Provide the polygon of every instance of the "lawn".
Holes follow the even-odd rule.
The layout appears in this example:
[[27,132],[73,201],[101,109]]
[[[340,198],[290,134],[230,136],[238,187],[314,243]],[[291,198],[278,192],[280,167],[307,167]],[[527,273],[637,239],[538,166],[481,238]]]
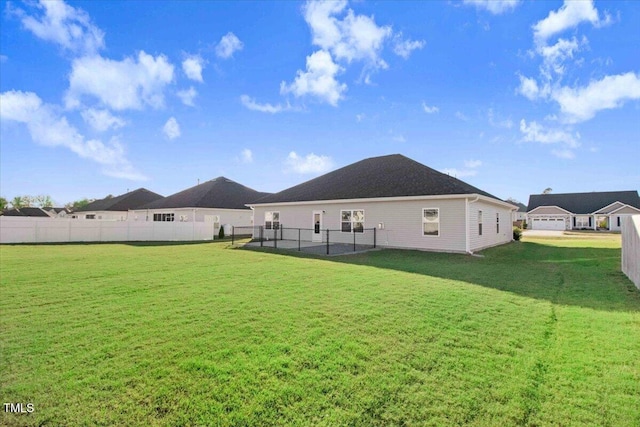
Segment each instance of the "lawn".
[[639,426],[640,414],[640,293],[620,271],[620,238],[531,239],[484,251],[484,257],[391,250],[328,258],[229,248],[229,243],[0,246],[0,400],[34,404],[33,414],[0,414],[0,425],[103,426],[245,426],[290,425],[317,426],[471,425],[480,426]]

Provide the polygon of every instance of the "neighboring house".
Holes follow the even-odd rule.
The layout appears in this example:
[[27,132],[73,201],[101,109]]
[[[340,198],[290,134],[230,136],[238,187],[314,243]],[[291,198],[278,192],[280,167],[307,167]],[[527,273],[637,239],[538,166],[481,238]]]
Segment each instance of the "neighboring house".
[[260,199],[250,205],[254,211],[255,224],[270,229],[281,227],[311,229],[312,239],[321,241],[323,229],[335,230],[331,241],[348,243],[353,240],[353,233],[372,233],[376,227],[377,246],[451,252],[471,252],[512,241],[512,212],[516,207],[460,180],[437,171],[399,154],[365,159],[306,182]]
[[516,212],[514,210],[513,221],[526,221],[527,219],[527,206],[522,203],[518,202],[515,204],[518,208]]
[[269,194],[257,191],[224,177],[219,177],[132,210],[132,220],[141,221],[170,222],[174,221],[189,222],[212,222],[216,224],[235,226],[247,226],[253,224],[253,218],[251,209],[245,205]]
[[8,216],[31,217],[52,218],[56,215],[52,215],[48,210],[53,208],[28,207],[23,207],[21,208],[14,208],[8,209],[2,212],[2,216]]
[[546,194],[530,195],[528,210],[529,228],[536,230],[582,230],[586,229],[597,230],[620,231],[622,218],[628,215],[640,214],[640,198],[637,191],[613,191],[610,192],[570,193],[560,194]]
[[81,208],[76,209],[71,216],[74,218],[91,220],[96,219],[101,220],[122,221],[126,221],[130,210],[135,209],[146,204],[163,198],[163,196],[143,188],[140,188],[133,191],[114,197],[109,197],[94,201]]
[[71,214],[71,210],[67,208],[63,207],[48,207],[42,209],[46,210],[52,217],[57,218],[65,218]]

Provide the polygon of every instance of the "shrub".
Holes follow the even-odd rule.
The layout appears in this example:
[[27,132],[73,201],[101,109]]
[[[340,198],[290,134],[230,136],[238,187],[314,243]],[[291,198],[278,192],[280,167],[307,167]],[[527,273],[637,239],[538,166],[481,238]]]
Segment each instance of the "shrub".
[[223,225],[220,225],[220,229],[218,235],[219,239],[224,239],[225,236],[224,227]]
[[524,220],[522,225],[524,230],[528,229],[527,228],[527,224],[526,220]]
[[513,239],[517,241],[519,241],[520,240],[522,235],[522,231],[521,229],[517,227],[513,227]]

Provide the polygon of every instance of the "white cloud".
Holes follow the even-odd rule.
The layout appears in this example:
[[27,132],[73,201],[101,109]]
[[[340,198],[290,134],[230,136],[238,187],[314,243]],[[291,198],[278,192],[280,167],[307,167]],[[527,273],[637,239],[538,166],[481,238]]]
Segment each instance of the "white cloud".
[[285,163],[288,169],[300,174],[317,173],[321,173],[329,171],[333,166],[333,162],[331,158],[327,156],[321,156],[311,153],[304,157],[299,156],[293,151],[289,153]]
[[395,142],[402,143],[406,142],[406,138],[403,135],[399,134],[401,135],[397,135],[393,136],[392,140]]
[[471,176],[476,176],[478,172],[478,168],[482,165],[482,161],[476,160],[470,159],[472,160],[464,160],[464,169],[452,168],[446,168],[442,170],[442,172],[451,176],[458,178],[466,177]]
[[439,112],[439,108],[436,106],[429,106],[424,102],[422,102],[422,107],[425,112],[425,113],[430,114],[438,113]]
[[81,115],[85,122],[91,126],[94,129],[100,132],[106,131],[110,129],[117,129],[123,127],[126,123],[124,120],[111,114],[108,110],[103,110],[90,108],[81,112]]
[[227,59],[233,56],[234,53],[243,49],[244,45],[238,38],[236,35],[231,32],[222,37],[220,41],[216,47],[216,55],[223,59]]
[[442,172],[455,178],[459,178],[477,175],[477,171],[472,169],[462,169],[462,170],[454,168],[446,168],[442,170]]
[[174,117],[170,117],[165,124],[162,129],[166,137],[171,140],[178,138],[181,134],[179,123],[177,121]]
[[555,156],[559,158],[570,159],[576,158],[575,157],[575,155],[573,151],[569,149],[554,149],[550,152]]
[[242,164],[243,163],[248,164],[253,162],[253,154],[251,150],[249,149],[243,149],[241,153]]
[[190,106],[195,106],[194,100],[198,93],[197,92],[192,86],[188,89],[179,91],[176,93],[177,95],[185,105]]
[[563,6],[556,11],[551,11],[547,17],[533,25],[534,34],[534,38],[537,44],[544,44],[549,37],[575,27],[584,22],[589,22],[596,27],[600,27],[611,23],[611,17],[606,12],[603,19],[600,18],[599,13],[595,7],[592,0],[584,1],[577,1],[565,0]]
[[342,68],[333,62],[331,55],[326,51],[320,50],[307,57],[306,62],[306,71],[298,70],[296,78],[292,83],[288,85],[284,82],[281,83],[281,94],[292,93],[297,97],[308,95],[314,96],[336,107],[338,102],[343,97],[343,93],[347,88],[346,84],[340,84],[335,78],[338,73],[342,71]]
[[511,129],[513,127],[513,123],[511,119],[509,118],[504,119],[498,118],[496,116],[492,108],[490,108],[487,113],[489,124],[494,127],[501,128]]
[[247,95],[241,95],[240,100],[243,105],[250,110],[268,113],[275,114],[290,109],[289,106],[284,107],[280,104],[274,105],[268,103],[262,104],[257,103],[256,101]]
[[421,49],[425,46],[426,42],[423,40],[413,40],[413,41],[409,39],[405,40],[402,39],[402,33],[400,32],[394,36],[394,45],[393,49],[395,54],[407,60],[411,54],[413,50]]
[[54,107],[43,103],[41,99],[33,92],[8,91],[0,95],[0,119],[7,121],[13,121],[25,124],[34,142],[48,147],[64,147],[70,150],[82,158],[89,159],[103,166],[103,173],[110,176],[134,180],[146,180],[144,176],[135,170],[126,158],[122,144],[116,139],[111,139],[108,144],[96,139],[88,140],[69,124],[66,117],[57,115]]
[[464,121],[468,121],[469,119],[466,115],[459,111],[456,111],[455,116],[457,118],[460,120]]
[[93,24],[88,14],[81,9],[70,6],[63,1],[51,1],[42,0],[34,5],[38,12],[33,16],[29,15],[24,11],[20,9],[15,10],[25,28],[30,31],[38,38],[55,43],[70,51],[91,54],[104,47],[104,32]]
[[146,104],[158,109],[164,105],[164,87],[173,81],[174,68],[163,54],[154,58],[142,51],[138,55],[137,59],[129,58],[119,61],[104,58],[98,55],[81,57],[73,61],[70,77],[70,86],[66,94],[65,101],[68,108],[79,107],[82,97],[86,95],[95,97],[105,105],[115,110],[136,109],[142,109]]
[[330,2],[308,1],[304,8],[305,19],[311,29],[312,35],[312,43],[331,53],[339,60],[344,60],[349,63],[355,60],[366,60],[371,68],[386,68],[387,64],[380,56],[384,41],[392,35],[392,30],[390,26],[378,26],[373,18],[362,15],[355,15],[352,9],[347,10],[346,16],[342,20],[334,16],[342,13],[346,9],[347,1]]
[[530,100],[536,100],[540,95],[540,90],[537,83],[535,79],[531,78],[528,78],[524,76],[520,75],[519,77],[520,81],[520,85],[516,92],[521,94]]
[[188,78],[195,81],[203,83],[202,73],[205,63],[204,59],[198,55],[192,55],[186,58],[182,63],[182,67],[183,71]]
[[[556,44],[551,46],[542,46],[538,48],[538,51],[543,58],[547,67],[553,69],[558,74],[563,74],[564,70],[562,63],[567,59],[572,59],[575,52],[579,50],[580,44],[574,36],[571,40],[567,40],[560,38]],[[583,37],[582,43],[586,44],[586,38]]]
[[363,113],[361,114],[356,114],[356,119],[358,123],[365,119],[366,117],[367,116]]
[[575,123],[591,119],[598,111],[621,107],[626,100],[635,100],[640,99],[640,76],[632,72],[618,75],[606,76],[600,80],[591,82],[585,87],[575,88],[563,87],[553,91],[551,97],[560,105],[561,111],[566,115],[565,122]]
[[574,135],[564,130],[556,129],[546,129],[541,125],[534,121],[527,124],[523,118],[520,122],[520,130],[523,135],[523,141],[532,142],[538,142],[544,144],[550,144],[563,143],[572,148],[576,148],[580,146],[579,140],[580,136],[578,133]]
[[467,5],[472,5],[479,9],[484,9],[494,14],[501,14],[512,10],[516,8],[519,4],[521,0],[464,0],[463,3]]

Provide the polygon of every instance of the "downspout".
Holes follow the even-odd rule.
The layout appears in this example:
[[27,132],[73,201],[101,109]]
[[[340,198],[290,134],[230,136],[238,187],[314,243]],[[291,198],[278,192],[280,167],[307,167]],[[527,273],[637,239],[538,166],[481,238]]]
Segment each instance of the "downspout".
[[470,216],[469,207],[469,203],[473,203],[478,201],[480,196],[476,195],[475,199],[469,202],[469,198],[465,198],[465,252],[473,256],[473,252],[470,249],[470,243],[469,214]]

